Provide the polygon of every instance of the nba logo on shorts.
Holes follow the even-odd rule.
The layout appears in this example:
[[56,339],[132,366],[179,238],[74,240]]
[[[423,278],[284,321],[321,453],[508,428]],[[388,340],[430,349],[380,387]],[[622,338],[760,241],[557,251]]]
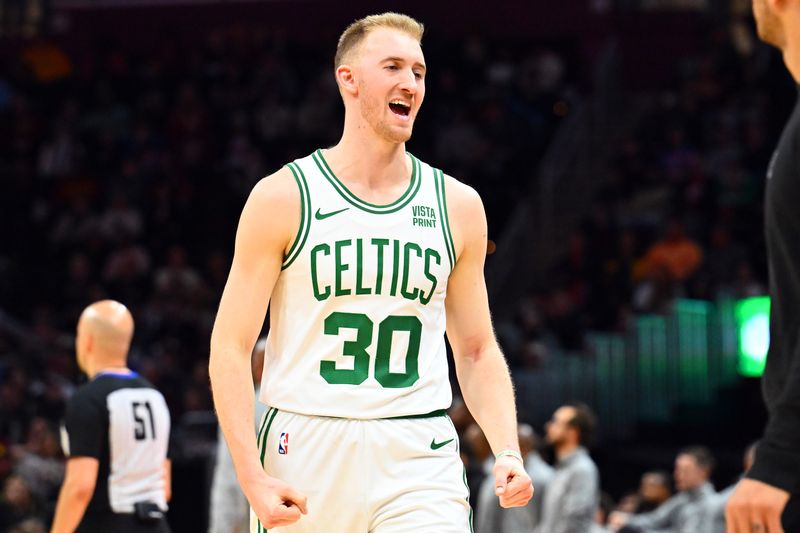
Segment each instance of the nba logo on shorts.
[[288,450],[289,432],[282,432],[280,436],[278,449],[278,453],[283,455],[288,454]]

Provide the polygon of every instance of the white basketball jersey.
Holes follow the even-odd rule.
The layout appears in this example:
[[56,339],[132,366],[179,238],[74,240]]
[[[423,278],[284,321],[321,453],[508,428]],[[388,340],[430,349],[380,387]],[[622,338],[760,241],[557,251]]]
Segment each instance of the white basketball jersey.
[[366,419],[412,416],[447,408],[452,400],[445,346],[445,298],[448,278],[456,258],[449,227],[443,173],[409,155],[413,169],[409,187],[398,200],[380,207],[359,199],[336,178],[319,151],[289,164],[301,193],[301,224],[272,293],[270,305],[271,317],[260,400],[272,407],[301,414]]

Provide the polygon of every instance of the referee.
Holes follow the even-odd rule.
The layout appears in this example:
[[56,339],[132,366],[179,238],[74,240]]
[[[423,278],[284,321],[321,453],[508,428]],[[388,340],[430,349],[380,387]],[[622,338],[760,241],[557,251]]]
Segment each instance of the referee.
[[[800,98],[784,129],[767,171],[765,207],[765,230],[768,254],[771,304],[770,333],[771,341],[762,383],[762,391],[769,413],[769,420],[762,439],[758,444],[754,463],[729,500],[726,511],[726,525],[728,533],[793,533],[800,531]],[[759,37],[766,42],[780,49],[787,69],[796,83],[800,84],[800,0],[753,0],[753,10]]]
[[170,495],[170,463],[167,456],[170,427],[170,416],[163,396],[152,385],[125,366],[133,331],[133,318],[125,306],[115,301],[105,300],[91,305],[84,310],[78,322],[76,344],[77,362],[91,381],[78,389],[68,404],[62,439],[65,453],[68,457],[65,479],[58,498],[52,533],[92,532],[135,533],[170,533],[164,514]]

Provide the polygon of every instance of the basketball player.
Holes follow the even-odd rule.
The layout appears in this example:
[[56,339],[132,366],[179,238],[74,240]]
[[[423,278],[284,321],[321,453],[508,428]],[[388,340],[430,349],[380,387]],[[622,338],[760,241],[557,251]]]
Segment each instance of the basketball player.
[[125,306],[115,301],[105,300],[91,305],[84,310],[78,322],[76,344],[77,362],[91,381],[78,389],[68,403],[62,445],[68,458],[65,479],[59,495],[51,533],[96,532],[105,531],[117,533],[170,533],[164,515],[171,492],[170,465],[167,455],[170,427],[170,415],[163,396],[146,381],[127,368],[126,359],[133,333],[133,318]]
[[[765,226],[770,277],[771,311],[770,327],[771,343],[761,386],[770,417],[763,437],[757,446],[755,462],[733,493],[726,510],[727,529],[731,533],[776,533],[800,531],[800,103],[797,104],[784,130],[767,172],[765,211]],[[796,82],[800,84],[800,0],[752,0],[759,37],[782,51],[785,64]]]
[[[509,372],[491,327],[483,270],[487,241],[486,217],[476,192],[404,151],[425,94],[426,63],[421,48],[422,25],[407,16],[389,13],[355,21],[340,37],[335,59],[335,75],[345,107],[344,131],[339,144],[294,161],[256,185],[243,210],[237,234],[235,254],[212,334],[210,373],[216,409],[243,489],[253,511],[252,532],[284,526],[286,532],[468,532],[471,520],[457,435],[445,412],[451,400],[444,340],[445,326],[454,354],[457,374],[466,403],[487,436],[497,458],[494,470],[496,492],[503,507],[525,506],[534,491],[519,454],[513,393]],[[270,406],[255,439],[252,431],[253,389],[249,374],[250,354],[270,303],[271,319],[260,400]]]

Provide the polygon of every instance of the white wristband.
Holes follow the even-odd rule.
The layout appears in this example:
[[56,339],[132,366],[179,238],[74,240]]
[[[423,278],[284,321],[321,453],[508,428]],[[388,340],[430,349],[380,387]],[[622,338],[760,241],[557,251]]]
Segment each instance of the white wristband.
[[508,450],[503,450],[496,454],[495,459],[497,460],[502,457],[507,456],[514,457],[522,463],[523,459],[520,453],[514,450],[506,449]]

